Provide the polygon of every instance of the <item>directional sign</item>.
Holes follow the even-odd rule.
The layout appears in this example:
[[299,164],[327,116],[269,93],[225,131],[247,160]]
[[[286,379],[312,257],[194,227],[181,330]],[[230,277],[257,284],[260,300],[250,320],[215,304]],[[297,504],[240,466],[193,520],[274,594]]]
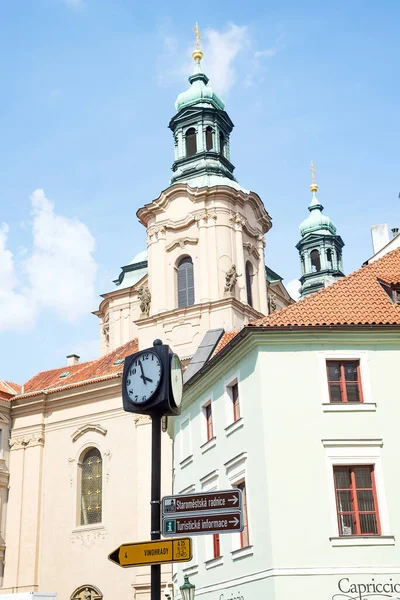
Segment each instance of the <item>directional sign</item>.
[[214,534],[238,532],[243,530],[242,514],[239,510],[235,512],[228,512],[217,514],[184,516],[163,517],[163,536],[177,536],[186,533],[192,535]]
[[162,500],[162,512],[164,516],[181,515],[191,513],[204,513],[206,510],[209,514],[214,511],[218,513],[235,510],[241,510],[242,504],[242,491],[236,488],[228,490],[179,495],[166,496]]
[[186,537],[172,540],[157,540],[137,543],[123,544],[115,550],[108,556],[109,560],[122,567],[127,567],[149,565],[178,562],[186,562],[192,560],[192,543],[191,539]]

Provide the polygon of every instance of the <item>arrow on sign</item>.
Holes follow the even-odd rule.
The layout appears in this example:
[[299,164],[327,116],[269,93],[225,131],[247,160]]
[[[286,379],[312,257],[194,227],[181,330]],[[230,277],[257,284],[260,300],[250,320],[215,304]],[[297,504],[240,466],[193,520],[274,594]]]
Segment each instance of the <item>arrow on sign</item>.
[[219,513],[225,513],[234,509],[241,510],[242,502],[242,493],[240,489],[235,488],[228,490],[218,490],[210,492],[204,492],[179,495],[167,496],[162,499],[162,512],[164,517],[175,515],[182,515],[194,513],[214,512]]
[[122,567],[127,567],[182,562],[186,562],[192,560],[192,546],[190,538],[176,538],[178,539],[158,540],[128,544],[123,544],[108,555],[109,560]]
[[235,516],[233,521],[229,521],[229,523],[231,523],[235,526],[233,527],[238,527],[236,526],[240,523],[239,518],[238,520]]
[[233,502],[231,503],[236,504],[238,501],[238,497],[236,496],[233,498],[228,499],[228,502]]

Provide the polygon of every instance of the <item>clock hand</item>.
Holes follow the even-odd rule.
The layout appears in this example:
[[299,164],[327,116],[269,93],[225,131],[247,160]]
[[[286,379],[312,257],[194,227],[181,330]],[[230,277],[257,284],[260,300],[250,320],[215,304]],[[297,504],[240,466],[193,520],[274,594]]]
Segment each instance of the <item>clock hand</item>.
[[147,377],[145,377],[145,381],[146,380],[149,382],[153,382],[153,380]]
[[140,370],[141,368],[141,373],[142,373],[140,377],[141,377],[144,383],[147,384],[146,380],[147,378],[145,377],[143,367],[141,362],[139,359],[138,363],[139,361]]

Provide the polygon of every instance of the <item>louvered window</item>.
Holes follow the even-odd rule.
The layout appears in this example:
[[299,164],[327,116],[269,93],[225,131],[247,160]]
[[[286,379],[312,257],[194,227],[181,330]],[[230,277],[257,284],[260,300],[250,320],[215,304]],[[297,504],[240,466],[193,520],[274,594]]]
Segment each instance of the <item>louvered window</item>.
[[193,263],[191,257],[185,257],[179,262],[177,272],[178,304],[178,308],[194,305],[195,300],[194,291],[194,278]]
[[81,517],[80,521],[81,525],[100,523],[102,520],[102,460],[100,452],[95,448],[90,448],[85,453],[82,461],[81,470]]
[[246,265],[246,281],[247,297],[247,301],[250,306],[253,306],[252,290],[252,286],[253,270],[251,263],[247,262]]
[[377,502],[374,472],[373,466],[335,466],[334,471],[335,488],[339,531],[340,536],[357,535],[380,535],[380,526]]

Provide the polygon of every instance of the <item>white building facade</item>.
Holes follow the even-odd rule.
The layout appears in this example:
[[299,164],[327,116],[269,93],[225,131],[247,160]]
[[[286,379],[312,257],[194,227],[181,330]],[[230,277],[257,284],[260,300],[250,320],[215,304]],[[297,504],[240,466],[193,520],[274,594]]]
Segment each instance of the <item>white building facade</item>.
[[[193,562],[175,567],[176,599],[179,595],[178,585],[185,572],[196,586],[196,597],[213,600],[249,600],[254,598],[327,600],[400,597],[400,528],[398,463],[400,455],[397,426],[400,416],[397,379],[400,356],[400,307],[395,295],[390,297],[378,280],[400,279],[400,254],[399,250],[297,304],[259,322],[262,327],[247,327],[186,384],[182,414],[169,427],[175,438],[174,465],[174,493],[241,487],[244,493],[245,528],[242,534],[223,534],[218,537],[197,536]],[[341,310],[341,320],[359,318],[360,326],[344,326],[338,323]],[[373,316],[387,320],[384,326],[367,325]],[[329,313],[332,323],[328,326],[317,325]],[[350,309],[342,309],[346,298],[355,298]]]

